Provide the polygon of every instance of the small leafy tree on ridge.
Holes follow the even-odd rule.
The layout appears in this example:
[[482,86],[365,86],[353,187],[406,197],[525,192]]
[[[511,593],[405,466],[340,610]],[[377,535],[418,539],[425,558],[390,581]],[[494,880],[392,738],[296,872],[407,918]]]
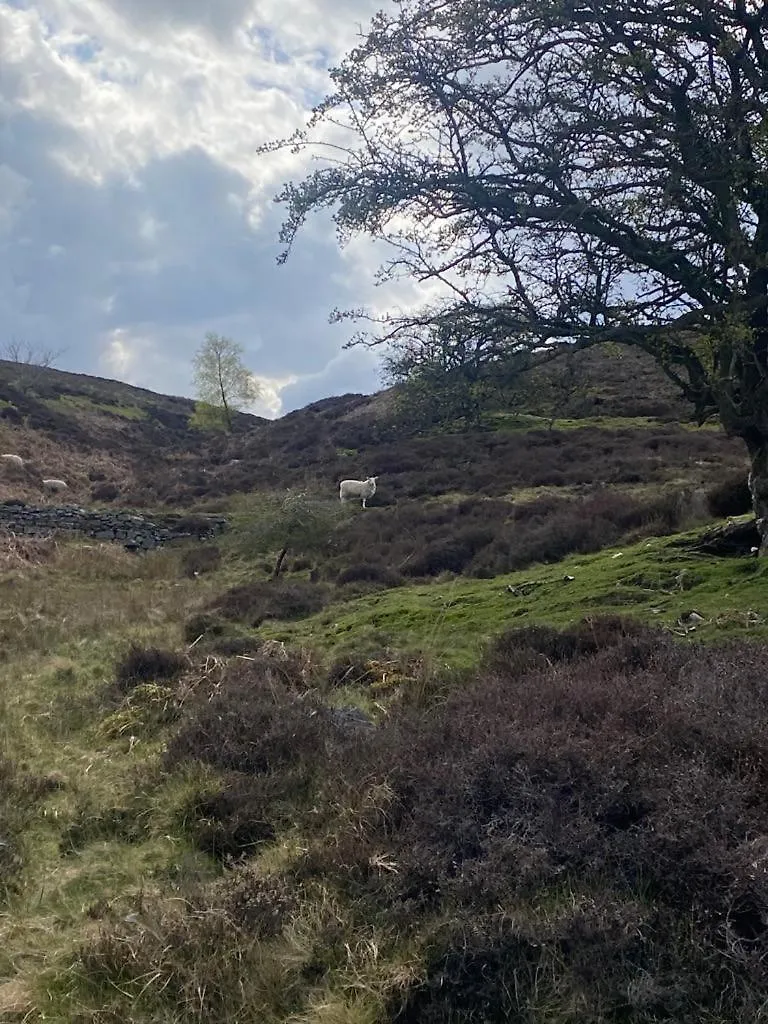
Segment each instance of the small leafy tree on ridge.
[[259,384],[242,362],[243,346],[228,338],[209,331],[194,358],[194,382],[199,402],[196,412],[199,421],[205,425],[224,426],[230,433],[233,428],[233,412],[238,411],[259,398],[261,391]]

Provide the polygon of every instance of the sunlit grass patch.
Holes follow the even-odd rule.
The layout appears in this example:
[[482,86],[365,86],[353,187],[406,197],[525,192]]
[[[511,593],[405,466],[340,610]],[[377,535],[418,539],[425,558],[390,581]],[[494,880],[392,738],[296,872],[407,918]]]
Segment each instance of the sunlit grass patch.
[[90,413],[107,413],[125,419],[133,421],[140,421],[149,418],[146,410],[135,405],[121,405],[95,401],[91,398],[82,394],[61,394],[55,399],[45,399],[44,403],[54,408],[70,408]]
[[299,624],[264,623],[260,632],[288,643],[300,641],[330,652],[359,643],[363,646],[379,640],[429,652],[455,666],[474,663],[489,639],[508,625],[540,621],[564,626],[587,615],[630,610],[641,619],[674,629],[685,612],[696,610],[703,618],[689,635],[706,638],[738,635],[768,637],[768,617],[763,612],[767,566],[753,558],[712,559],[672,545],[677,538],[655,538],[585,556],[572,556],[550,565],[540,565],[488,580],[470,580],[457,576],[449,581],[385,591],[333,606]]

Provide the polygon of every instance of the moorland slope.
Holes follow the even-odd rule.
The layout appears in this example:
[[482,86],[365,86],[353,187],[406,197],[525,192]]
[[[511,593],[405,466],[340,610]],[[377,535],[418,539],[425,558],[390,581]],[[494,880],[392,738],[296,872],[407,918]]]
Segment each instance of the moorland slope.
[[[699,428],[651,364],[631,352],[622,360],[586,357],[589,383],[554,426],[535,402],[492,416],[482,430],[411,436],[392,418],[395,394],[330,398],[272,422],[241,416],[233,436],[209,436],[190,427],[191,403],[96,379],[48,371],[19,381],[17,367],[0,364],[0,447],[32,461],[31,471],[1,467],[0,498],[41,501],[40,474],[67,478],[72,498],[84,506],[225,513],[232,526],[215,544],[183,543],[135,556],[116,545],[68,537],[0,539],[0,1021],[257,1024],[430,1024],[701,1021],[722,1024],[762,1019],[768,957],[767,740],[765,565],[737,550],[725,558],[701,551],[700,535],[725,517],[746,511],[744,453],[714,425]],[[258,530],[264,507],[279,508],[287,489],[335,516],[327,539],[289,552],[280,579],[271,579],[278,533]],[[336,481],[372,473],[381,478],[370,508],[337,511]]]

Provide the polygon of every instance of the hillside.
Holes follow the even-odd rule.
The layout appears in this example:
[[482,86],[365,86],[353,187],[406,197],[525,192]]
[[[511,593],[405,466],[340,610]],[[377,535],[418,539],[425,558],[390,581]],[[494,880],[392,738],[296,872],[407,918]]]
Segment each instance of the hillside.
[[[768,735],[766,565],[738,549],[723,557],[702,549],[702,534],[746,510],[745,453],[714,425],[696,428],[664,379],[637,353],[602,360],[591,352],[583,368],[588,383],[553,428],[534,403],[495,415],[482,430],[406,437],[392,417],[396,394],[328,398],[273,422],[242,416],[231,438],[190,429],[191,402],[55,370],[18,381],[18,367],[0,364],[0,448],[30,460],[32,469],[1,466],[0,498],[41,501],[40,473],[68,479],[71,499],[88,508],[226,514],[232,527],[213,542],[171,544],[139,555],[93,538],[0,536],[0,1021],[15,1024],[499,1024],[655,1024],[676,1021],[728,1024],[761,1019],[768,976],[768,809],[765,798]],[[338,506],[338,479],[378,474],[369,509]],[[280,578],[270,578],[282,544],[289,548]],[[287,536],[279,528],[290,515],[299,525]]]
[[[108,483],[140,504],[145,488],[157,479],[180,478],[189,460],[199,460],[205,447],[205,436],[188,425],[195,406],[192,400],[161,395],[115,381],[0,360],[0,447],[30,461],[29,471],[10,480],[0,478],[0,499],[14,497],[35,501],[41,497],[40,477],[56,477],[68,481],[73,499],[82,503],[91,500],[94,485]],[[257,417],[239,415],[238,424],[257,425],[266,422]]]

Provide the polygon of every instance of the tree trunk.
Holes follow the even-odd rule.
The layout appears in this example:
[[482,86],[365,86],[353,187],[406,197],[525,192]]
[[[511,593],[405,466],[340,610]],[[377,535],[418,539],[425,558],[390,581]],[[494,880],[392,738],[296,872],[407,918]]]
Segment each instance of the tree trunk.
[[227,429],[229,433],[233,433],[233,425],[231,413],[228,405],[226,389],[222,378],[221,361],[221,356],[219,356],[217,370],[219,388],[222,406],[225,418]]
[[288,547],[286,546],[280,550],[273,570],[272,577],[273,579],[277,579],[281,571],[282,565],[288,551]]
[[758,439],[751,439],[747,442],[751,461],[751,469],[749,475],[749,487],[752,498],[752,502],[756,517],[756,524],[760,540],[759,556],[768,556],[768,437]]
[[233,433],[233,425],[231,412],[228,405],[223,387],[222,386],[221,393],[222,407],[225,419],[226,426],[229,433]]

